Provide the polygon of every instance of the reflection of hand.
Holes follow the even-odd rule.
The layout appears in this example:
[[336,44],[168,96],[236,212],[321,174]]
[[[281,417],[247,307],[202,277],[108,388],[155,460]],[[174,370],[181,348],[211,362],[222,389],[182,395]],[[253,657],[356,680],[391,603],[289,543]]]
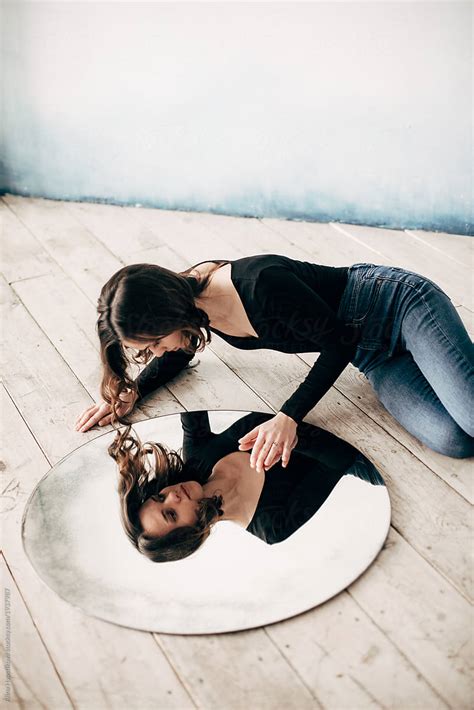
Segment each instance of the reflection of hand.
[[[97,424],[100,426],[105,426],[111,423],[112,419],[112,406],[108,403],[103,401],[93,405],[84,411],[77,421],[75,427],[76,431],[85,432]],[[132,391],[127,391],[120,395],[121,402],[117,408],[117,414],[121,417],[129,413],[133,408],[138,396],[136,392]]]
[[296,432],[298,424],[292,419],[280,411],[276,416],[253,429],[239,440],[239,449],[245,451],[252,449],[250,465],[260,473],[271,468],[281,457],[283,468],[287,465],[292,449],[296,446],[297,440]]

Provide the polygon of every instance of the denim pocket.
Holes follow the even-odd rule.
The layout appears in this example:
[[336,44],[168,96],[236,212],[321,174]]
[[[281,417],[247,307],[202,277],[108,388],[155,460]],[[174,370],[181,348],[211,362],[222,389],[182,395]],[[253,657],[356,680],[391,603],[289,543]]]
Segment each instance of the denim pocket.
[[400,295],[400,285],[397,280],[374,274],[365,287],[366,296],[361,303],[359,316],[361,331],[359,347],[368,350],[377,350],[386,351],[390,348],[395,347],[394,337],[394,323],[397,303]]
[[353,311],[351,315],[351,323],[359,326],[363,324],[374,309],[378,300],[381,285],[381,281],[369,275],[364,276],[360,285],[354,305]]
[[363,313],[360,315],[360,307],[361,301],[365,299],[366,286],[366,276],[371,273],[377,268],[375,265],[367,263],[362,263],[351,266],[349,270],[348,279],[338,310],[338,318],[347,325],[356,325],[361,323],[365,317]]

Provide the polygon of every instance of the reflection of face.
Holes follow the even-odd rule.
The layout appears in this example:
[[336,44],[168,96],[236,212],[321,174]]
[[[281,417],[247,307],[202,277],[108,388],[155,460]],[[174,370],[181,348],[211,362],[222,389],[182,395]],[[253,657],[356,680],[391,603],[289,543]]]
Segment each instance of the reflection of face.
[[161,357],[165,352],[177,350],[185,346],[185,339],[181,331],[174,331],[174,332],[166,336],[158,338],[151,338],[147,341],[137,341],[125,339],[122,340],[122,345],[127,348],[130,348],[142,351],[148,349],[151,353],[157,357]]
[[156,495],[146,500],[139,510],[139,521],[146,535],[159,537],[178,527],[193,525],[197,522],[197,512],[199,508],[199,501],[205,496],[202,487],[197,481],[189,481],[164,488]]

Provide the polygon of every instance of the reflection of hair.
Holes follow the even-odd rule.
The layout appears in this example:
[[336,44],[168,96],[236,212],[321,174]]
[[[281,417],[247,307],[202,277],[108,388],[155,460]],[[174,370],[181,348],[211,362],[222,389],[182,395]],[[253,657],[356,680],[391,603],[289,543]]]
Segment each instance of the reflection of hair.
[[122,524],[129,539],[138,550],[154,562],[162,562],[179,560],[188,556],[197,550],[209,535],[212,524],[223,514],[221,508],[223,501],[222,496],[217,495],[210,498],[204,498],[199,501],[196,525],[177,527],[164,536],[154,537],[145,534],[139,520],[139,510],[146,500],[159,493],[162,488],[184,480],[183,474],[190,475],[178,452],[169,450],[161,444],[150,442],[141,443],[137,436],[132,434],[130,425],[117,434],[108,451],[117,463],[119,470],[119,479],[118,490],[120,498]]
[[[201,350],[210,339],[209,318],[203,310],[196,307],[195,300],[208,285],[209,276],[199,279],[190,275],[191,269],[179,274],[154,264],[135,264],[123,268],[116,272],[102,288],[98,303],[98,315],[97,328],[100,341],[103,370],[101,393],[104,400],[112,404],[114,413],[121,393],[128,389],[136,391],[136,385],[127,374],[128,359],[121,343],[123,339],[145,342],[167,336],[173,332],[181,331],[187,343],[186,349],[190,352]],[[146,351],[140,351],[138,359],[146,362],[150,356]]]

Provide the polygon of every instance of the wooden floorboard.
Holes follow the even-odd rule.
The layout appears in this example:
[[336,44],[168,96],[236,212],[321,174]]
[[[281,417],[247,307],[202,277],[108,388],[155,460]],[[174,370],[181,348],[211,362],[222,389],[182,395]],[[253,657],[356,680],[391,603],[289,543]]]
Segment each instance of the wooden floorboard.
[[415,230],[404,230],[419,241],[442,254],[446,258],[457,262],[472,269],[474,265],[474,240],[470,237],[466,236]]
[[[3,635],[0,644],[3,658],[9,657],[10,662],[8,666],[2,663],[1,670],[2,679],[1,686],[6,695],[3,699],[22,707],[49,708],[47,707],[73,708],[72,703],[65,690],[60,677],[54,665],[29,613],[3,555],[0,553],[0,575],[2,580],[3,600],[3,616],[9,623],[7,636]],[[14,635],[12,639],[12,626]]]
[[[90,618],[60,600],[39,581],[22,551],[19,532],[22,508],[40,476],[63,456],[101,431],[79,436],[73,429],[75,418],[95,397],[100,375],[95,327],[95,304],[102,284],[123,264],[145,261],[179,269],[209,258],[233,258],[260,253],[276,253],[335,266],[363,262],[397,265],[424,273],[446,289],[469,328],[473,309],[469,270],[473,242],[466,237],[407,230],[403,232],[342,224],[323,224],[59,202],[6,195],[0,203],[0,217],[3,221],[1,303],[3,332],[2,353],[2,515],[4,588],[9,588],[19,644],[13,650],[16,679],[12,703],[18,707],[77,708],[157,708],[254,708],[261,710],[324,708],[328,710],[466,708],[471,707],[472,621],[469,601],[472,597],[472,462],[448,459],[426,449],[398,426],[375,398],[365,378],[349,367],[308,418],[355,444],[378,465],[387,482],[393,507],[393,525],[385,549],[365,574],[330,602],[295,618],[265,628],[222,636],[180,637],[131,631]],[[315,360],[310,356],[290,356],[279,353],[238,351],[217,338],[199,357],[199,364],[142,403],[135,416],[140,418],[196,408],[278,409]],[[34,662],[25,667],[23,659],[34,655]]]

